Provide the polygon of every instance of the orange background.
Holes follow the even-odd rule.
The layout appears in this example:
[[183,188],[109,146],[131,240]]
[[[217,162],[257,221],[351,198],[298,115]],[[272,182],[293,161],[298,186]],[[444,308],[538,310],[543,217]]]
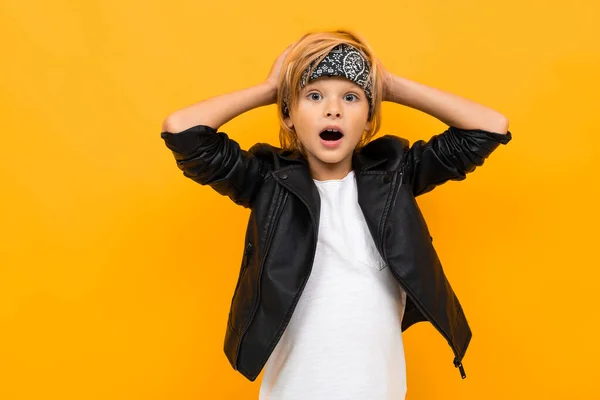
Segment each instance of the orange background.
[[[347,27],[364,34],[386,67],[393,73],[476,100],[507,115],[514,138],[463,182],[450,182],[419,199],[446,272],[463,305],[474,335],[464,360],[467,380],[461,380],[448,345],[429,323],[417,324],[405,332],[409,399],[600,399],[597,387],[600,273],[594,248],[598,248],[598,105],[600,56],[597,1],[548,2],[407,1],[320,3],[180,1],[159,2],[21,2],[6,0],[1,3],[2,62],[0,75],[2,216],[0,264],[0,399],[256,399],[260,380],[251,383],[230,367],[222,350],[228,310],[236,282],[249,211],[183,177],[160,136],[161,122],[170,112],[206,98],[260,83],[281,51],[307,30]],[[220,127],[246,148],[258,141],[279,144],[275,105],[249,112]],[[434,118],[401,105],[384,103],[382,131],[417,140],[442,131],[446,127]]]

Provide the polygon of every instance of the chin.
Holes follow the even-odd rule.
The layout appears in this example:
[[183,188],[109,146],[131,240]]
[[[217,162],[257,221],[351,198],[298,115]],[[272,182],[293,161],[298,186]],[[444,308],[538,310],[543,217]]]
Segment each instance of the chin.
[[348,156],[349,152],[344,149],[338,149],[334,151],[318,151],[315,153],[313,153],[313,156],[323,163],[332,164],[336,164],[342,161]]

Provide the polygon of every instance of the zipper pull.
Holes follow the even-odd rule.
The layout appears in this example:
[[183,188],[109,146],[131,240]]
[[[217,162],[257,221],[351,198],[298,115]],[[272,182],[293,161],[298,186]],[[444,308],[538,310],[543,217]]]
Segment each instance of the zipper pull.
[[244,251],[243,268],[245,268],[248,266],[253,248],[253,246],[251,242],[248,242],[248,243]]
[[455,358],[454,363],[455,367],[458,367],[461,375],[462,379],[465,379],[466,377],[466,376],[462,362],[461,362],[456,359]]
[[245,250],[245,255],[247,255],[251,254],[253,247],[252,242],[248,242],[248,243]]

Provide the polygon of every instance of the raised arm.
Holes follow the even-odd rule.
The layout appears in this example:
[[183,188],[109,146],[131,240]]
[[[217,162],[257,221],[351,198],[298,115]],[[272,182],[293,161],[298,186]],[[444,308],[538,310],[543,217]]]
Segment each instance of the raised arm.
[[202,125],[208,126],[217,129],[221,126],[235,117],[255,108],[275,103],[278,88],[266,82],[257,85],[247,88],[207,99],[176,111],[169,115],[163,122],[162,131],[173,133],[179,133],[193,126]]
[[384,79],[384,93],[383,100],[398,103],[424,112],[449,125],[448,129],[439,135],[435,135],[426,142],[422,140],[415,142],[408,152],[407,171],[415,196],[431,191],[435,187],[449,180],[462,180],[478,166],[482,165],[484,161],[499,145],[508,143],[512,138],[512,134],[508,130],[508,119],[497,111],[468,99],[394,75],[382,68]]
[[277,87],[281,68],[284,60],[294,44],[290,44],[275,60],[265,81],[255,86],[210,98],[176,111],[168,116],[163,123],[162,130],[166,132],[177,133],[197,125],[205,125],[216,129],[235,117],[245,112],[258,107],[274,104],[277,98]]
[[166,145],[172,152],[179,168],[185,176],[203,185],[208,185],[221,194],[229,197],[237,204],[251,208],[255,196],[262,184],[267,168],[255,155],[253,150],[258,150],[259,146],[255,146],[248,151],[242,150],[237,142],[223,132],[218,132],[219,127],[240,114],[255,108],[275,103],[277,94],[277,82],[283,59],[289,50],[291,45],[278,57],[265,81],[257,85],[244,89],[210,98],[171,113],[163,122],[161,135]]

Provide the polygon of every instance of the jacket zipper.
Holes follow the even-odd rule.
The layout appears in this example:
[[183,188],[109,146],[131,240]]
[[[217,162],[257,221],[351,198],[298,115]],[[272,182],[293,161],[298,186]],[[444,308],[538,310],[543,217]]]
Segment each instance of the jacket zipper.
[[258,307],[260,296],[260,285],[263,269],[264,264],[268,255],[271,245],[272,238],[280,215],[279,211],[282,205],[285,201],[287,194],[283,193],[278,197],[282,200],[278,202],[278,203],[274,213],[274,219],[271,227],[270,228],[266,243],[266,249],[261,264],[261,268],[259,274],[257,285],[257,293],[253,306],[250,318],[240,337],[236,352],[236,361],[235,370],[237,370],[237,366],[239,359],[239,354],[243,338],[247,332],[256,313]]
[[[430,314],[426,312],[422,304],[417,300],[416,296],[406,288],[400,277],[394,272],[393,268],[389,268],[394,276],[401,285],[406,293],[421,312],[425,316],[447,341],[450,345],[455,355],[454,366],[459,368],[462,379],[467,378],[462,363],[458,358],[458,353],[454,347],[449,337],[445,334],[437,323]],[[400,185],[393,191],[391,200],[396,197],[399,190],[402,185],[402,181],[404,173],[404,165],[400,173]],[[385,262],[389,265],[383,246],[385,242],[386,234],[387,230],[383,228],[383,232],[381,244],[382,251]],[[392,184],[394,184],[395,180],[392,180]],[[386,216],[386,224],[387,222],[387,214]]]

